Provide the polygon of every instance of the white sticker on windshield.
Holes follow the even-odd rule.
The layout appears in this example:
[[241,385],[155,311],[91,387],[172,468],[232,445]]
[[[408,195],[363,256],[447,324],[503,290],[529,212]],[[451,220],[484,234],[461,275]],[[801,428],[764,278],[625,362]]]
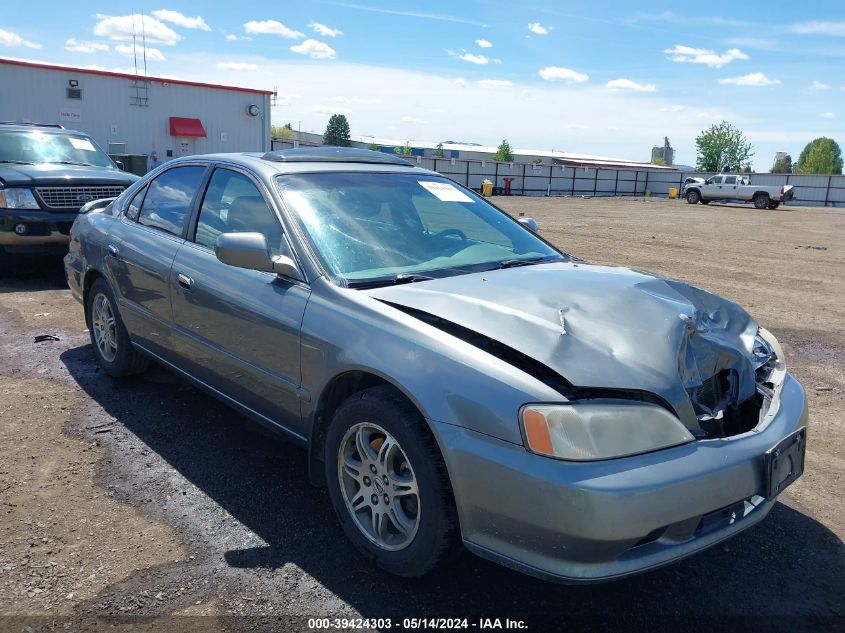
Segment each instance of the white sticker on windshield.
[[418,181],[419,184],[439,199],[439,200],[449,202],[474,202],[471,198],[452,185],[445,182],[423,181]]
[[97,151],[89,139],[69,137],[69,140],[73,147],[76,149],[94,152]]

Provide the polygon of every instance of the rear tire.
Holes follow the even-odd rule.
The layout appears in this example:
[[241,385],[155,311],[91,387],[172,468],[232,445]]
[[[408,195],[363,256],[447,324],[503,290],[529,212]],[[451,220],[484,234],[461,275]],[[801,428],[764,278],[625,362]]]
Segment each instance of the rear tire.
[[686,195],[686,200],[688,204],[693,204],[693,205],[698,203],[702,200],[700,192],[697,190],[689,190]]
[[86,307],[86,319],[96,360],[105,373],[113,377],[121,377],[143,372],[149,365],[149,360],[138,352],[133,346],[117,309],[117,303],[110,287],[104,278],[95,281],[89,291]]
[[753,198],[753,203],[755,208],[760,209],[766,209],[771,202],[768,194],[764,193],[757,193]]
[[427,573],[453,556],[459,550],[460,534],[452,490],[441,453],[424,419],[413,405],[392,388],[381,385],[352,395],[336,410],[327,432],[324,458],[328,491],[339,521],[347,536],[363,555],[387,572],[404,577],[416,577]]
[[776,209],[780,206],[780,203],[778,202],[770,202],[767,208],[771,210],[775,210]]

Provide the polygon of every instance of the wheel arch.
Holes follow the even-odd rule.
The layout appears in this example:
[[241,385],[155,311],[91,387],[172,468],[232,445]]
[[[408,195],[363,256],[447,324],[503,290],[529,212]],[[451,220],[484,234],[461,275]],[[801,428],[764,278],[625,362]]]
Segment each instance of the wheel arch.
[[90,268],[83,273],[82,285],[82,301],[84,309],[86,324],[88,323],[89,314],[88,299],[91,287],[99,279],[106,279],[105,275],[97,269]]
[[314,485],[320,487],[326,486],[322,455],[325,445],[326,432],[336,409],[352,395],[373,387],[382,386],[388,387],[414,407],[424,419],[428,420],[425,410],[409,392],[389,378],[371,369],[360,368],[346,370],[336,375],[326,383],[316,400],[316,404],[311,415],[311,421],[308,445],[308,465],[309,481]]

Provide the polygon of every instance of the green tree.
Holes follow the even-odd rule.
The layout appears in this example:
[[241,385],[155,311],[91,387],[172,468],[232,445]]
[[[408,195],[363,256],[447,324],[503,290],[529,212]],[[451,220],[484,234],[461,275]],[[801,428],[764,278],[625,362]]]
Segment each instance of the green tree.
[[792,158],[788,153],[783,156],[776,158],[770,171],[770,173],[783,174],[788,174],[792,172]]
[[796,167],[796,173],[803,174],[818,174],[835,175],[842,174],[843,160],[840,146],[832,139],[825,137],[819,137],[808,143],[800,155]]
[[394,147],[394,153],[398,155],[402,155],[409,156],[412,154],[412,148],[409,142],[407,140],[405,146],[398,146]]
[[439,142],[436,147],[434,154],[435,157],[443,158],[445,156],[443,144],[442,142]]
[[654,158],[650,161],[652,165],[661,166],[666,166],[667,164],[665,160],[661,158]]
[[368,146],[368,149],[372,151],[381,151],[381,150],[380,146],[374,143],[370,143]]
[[703,131],[696,139],[698,153],[696,166],[699,171],[710,172],[717,172],[738,171],[746,167],[750,168],[750,158],[754,155],[752,145],[744,136],[741,131],[726,121],[713,125],[708,129]]
[[341,114],[333,114],[330,118],[323,136],[323,144],[331,146],[350,147],[350,127],[345,115]]
[[294,133],[291,124],[288,122],[282,126],[274,125],[271,126],[271,134],[272,138],[279,139],[290,139],[294,137]]
[[500,161],[505,162],[514,162],[514,155],[511,148],[509,142],[504,138],[500,145],[498,146],[497,151],[492,157],[492,160]]

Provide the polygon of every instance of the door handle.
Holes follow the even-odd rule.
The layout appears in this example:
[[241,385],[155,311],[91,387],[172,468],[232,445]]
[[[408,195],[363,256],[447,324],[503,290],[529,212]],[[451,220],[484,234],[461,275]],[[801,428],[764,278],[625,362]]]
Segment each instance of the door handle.
[[108,254],[117,259],[119,255],[119,251],[117,247],[111,244],[107,245]]
[[186,290],[190,290],[193,284],[192,278],[180,272],[177,276],[177,281],[180,286]]

